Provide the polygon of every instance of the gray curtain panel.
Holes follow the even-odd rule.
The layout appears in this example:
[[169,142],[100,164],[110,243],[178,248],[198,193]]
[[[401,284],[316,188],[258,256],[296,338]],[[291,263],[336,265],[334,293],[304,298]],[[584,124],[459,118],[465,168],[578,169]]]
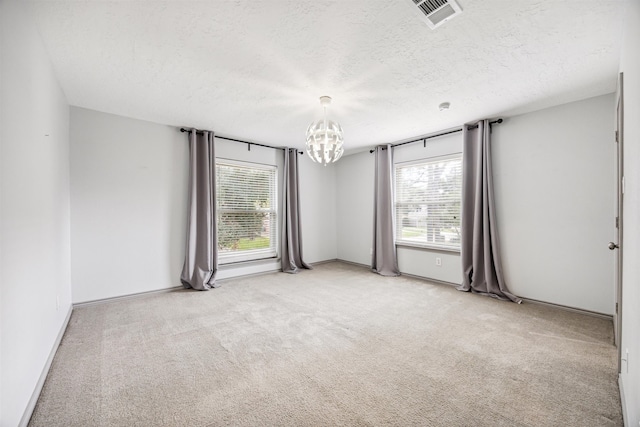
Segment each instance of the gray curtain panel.
[[457,288],[463,291],[469,291],[519,303],[522,301],[509,291],[503,277],[499,247],[492,176],[491,156],[490,125],[488,119],[477,122],[477,127],[468,129],[476,124],[466,124],[463,129],[463,168],[461,230],[461,254],[463,273],[463,284]]
[[282,271],[288,273],[298,273],[301,268],[308,269],[312,268],[303,261],[302,247],[299,194],[298,154],[296,149],[285,148],[284,153],[283,192],[284,215],[283,213],[281,244],[281,259]]
[[395,241],[393,170],[393,158],[391,145],[376,146],[375,153],[375,173],[374,196],[374,223],[372,263],[372,271],[384,276],[396,276],[400,275],[397,261]]
[[189,194],[185,258],[181,278],[182,283],[185,288],[192,288],[196,290],[207,290],[216,286],[215,277],[217,269],[217,238],[215,201],[216,193],[214,136],[213,132],[204,131],[199,133],[195,130],[191,130],[188,135],[190,156],[189,186],[188,190]]

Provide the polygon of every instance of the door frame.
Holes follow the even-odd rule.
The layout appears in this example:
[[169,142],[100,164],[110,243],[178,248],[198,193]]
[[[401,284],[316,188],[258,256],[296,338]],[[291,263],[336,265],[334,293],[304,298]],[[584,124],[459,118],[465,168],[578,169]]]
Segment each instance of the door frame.
[[614,342],[617,348],[618,358],[618,373],[621,373],[621,360],[622,354],[621,350],[622,310],[622,284],[623,262],[623,213],[624,191],[624,104],[623,77],[623,72],[619,73],[616,95],[616,111],[615,130],[616,152],[616,167],[615,178],[616,182],[615,231],[614,235],[616,239],[617,248],[614,251],[615,291],[614,326]]

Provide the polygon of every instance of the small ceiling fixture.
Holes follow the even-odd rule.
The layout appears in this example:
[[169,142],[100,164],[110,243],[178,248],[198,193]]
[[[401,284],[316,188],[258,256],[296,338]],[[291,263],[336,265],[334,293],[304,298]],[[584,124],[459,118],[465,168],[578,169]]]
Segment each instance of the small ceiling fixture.
[[306,140],[307,152],[310,158],[315,162],[326,165],[326,164],[337,161],[343,154],[343,131],[341,127],[338,123],[331,120],[327,120],[326,110],[332,99],[328,96],[322,96],[319,101],[323,107],[324,113],[324,118],[311,123],[308,128],[306,134]]
[[450,106],[450,103],[448,102],[444,102],[440,104],[439,105],[439,109],[440,111],[444,111],[449,110]]

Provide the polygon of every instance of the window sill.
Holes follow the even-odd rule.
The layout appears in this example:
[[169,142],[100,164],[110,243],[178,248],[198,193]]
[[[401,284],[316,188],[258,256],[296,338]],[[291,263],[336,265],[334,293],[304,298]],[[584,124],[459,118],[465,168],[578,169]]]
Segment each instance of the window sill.
[[460,249],[435,246],[425,245],[413,244],[402,242],[396,242],[396,247],[404,247],[412,249],[420,250],[425,251],[446,253],[453,254],[460,254]]

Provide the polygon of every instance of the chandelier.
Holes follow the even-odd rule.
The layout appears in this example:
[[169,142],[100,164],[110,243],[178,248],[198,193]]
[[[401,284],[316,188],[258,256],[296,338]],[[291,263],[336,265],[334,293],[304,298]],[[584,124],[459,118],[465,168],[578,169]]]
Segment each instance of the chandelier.
[[310,158],[315,162],[326,165],[326,164],[337,161],[343,154],[343,131],[339,123],[327,119],[326,114],[327,107],[331,102],[331,97],[327,96],[321,96],[320,102],[324,110],[324,115],[323,119],[313,122],[309,126],[306,133],[306,140],[307,152]]

